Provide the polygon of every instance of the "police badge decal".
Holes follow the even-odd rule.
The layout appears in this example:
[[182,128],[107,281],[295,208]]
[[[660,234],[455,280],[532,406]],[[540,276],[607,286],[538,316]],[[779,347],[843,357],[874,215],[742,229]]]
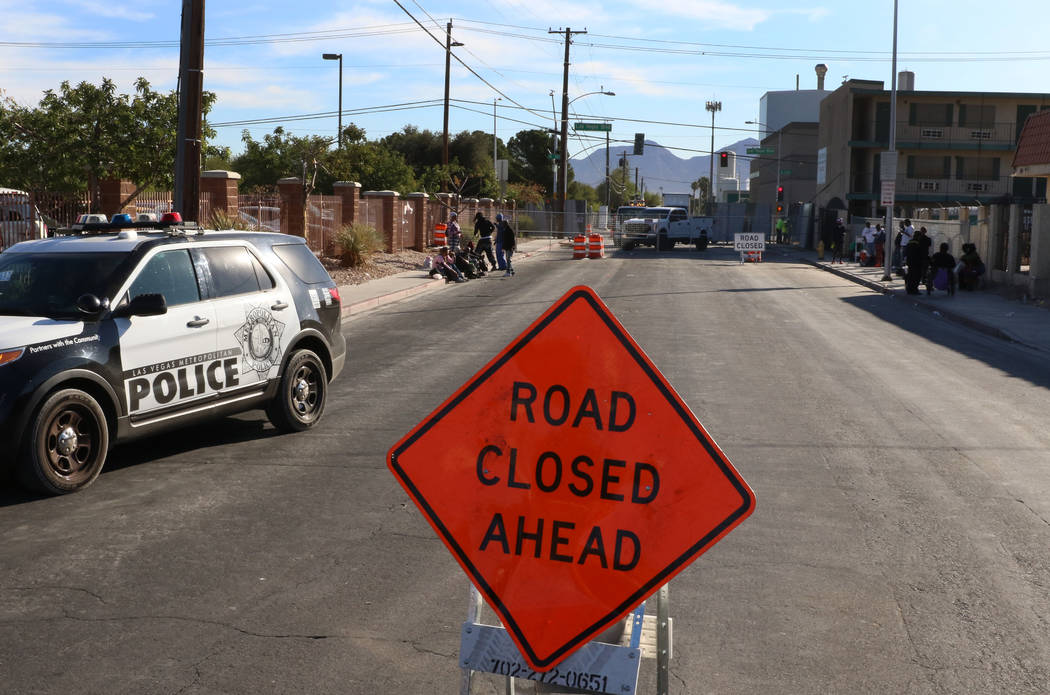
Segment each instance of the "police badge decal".
[[245,323],[237,329],[235,336],[242,349],[243,359],[248,369],[263,375],[280,360],[281,352],[280,344],[285,324],[277,320],[265,307],[257,306],[247,311]]

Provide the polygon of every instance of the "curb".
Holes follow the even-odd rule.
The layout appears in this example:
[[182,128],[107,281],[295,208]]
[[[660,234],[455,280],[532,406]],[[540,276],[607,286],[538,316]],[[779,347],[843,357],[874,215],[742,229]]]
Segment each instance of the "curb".
[[1044,352],[1044,348],[1024,342],[1005,330],[954,312],[941,306],[928,303],[913,295],[901,295],[899,291],[885,286],[885,285],[862,278],[812,259],[803,258],[802,261],[817,268],[849,280],[895,299],[900,297],[909,299],[916,305],[943,318],[989,336],[1017,344],[1032,349]]
[[[436,290],[443,287],[447,284],[444,278],[428,278],[415,286],[380,295],[341,306],[341,320],[346,320],[354,318],[385,305],[401,301],[416,295]],[[543,250],[524,252],[515,255],[515,260],[523,260],[545,254],[548,250]]]

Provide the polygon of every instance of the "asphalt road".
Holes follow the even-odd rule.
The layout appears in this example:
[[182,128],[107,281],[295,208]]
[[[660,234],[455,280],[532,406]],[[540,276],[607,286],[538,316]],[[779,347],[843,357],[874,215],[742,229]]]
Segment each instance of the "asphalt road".
[[[670,684],[673,693],[1047,693],[1050,680],[1050,372],[1042,355],[981,335],[808,266],[779,261],[741,265],[727,249],[667,253],[643,250],[598,261],[575,261],[560,251],[521,264],[515,278],[492,277],[444,288],[347,323],[352,352],[347,369],[333,387],[324,422],[307,434],[277,436],[260,412],[118,448],[95,486],[71,497],[39,499],[0,489],[0,693],[278,693],[419,694],[459,692],[457,652],[469,594],[465,577],[384,465],[387,449],[576,283],[594,288],[696,414],[757,494],[756,513],[670,583],[675,648]],[[475,692],[502,692],[502,681],[482,678]],[[640,693],[653,692],[652,662],[645,663]]]

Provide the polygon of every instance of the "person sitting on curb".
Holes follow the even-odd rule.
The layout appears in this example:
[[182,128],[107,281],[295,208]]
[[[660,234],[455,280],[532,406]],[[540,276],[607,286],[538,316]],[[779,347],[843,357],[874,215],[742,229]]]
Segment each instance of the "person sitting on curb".
[[972,243],[965,243],[962,247],[963,252],[956,267],[956,272],[960,290],[972,291],[978,288],[981,277],[985,271],[985,266],[976,250],[976,245]]
[[455,257],[447,246],[443,246],[439,251],[438,255],[434,257],[433,264],[429,274],[433,277],[444,276],[446,283],[453,282],[461,283],[466,281],[465,277],[456,266],[456,262]]
[[954,270],[956,263],[955,259],[949,252],[949,244],[943,241],[939,247],[939,251],[930,258],[930,283],[927,287],[927,294],[931,293],[932,289],[948,290],[949,297],[954,295],[956,281]]

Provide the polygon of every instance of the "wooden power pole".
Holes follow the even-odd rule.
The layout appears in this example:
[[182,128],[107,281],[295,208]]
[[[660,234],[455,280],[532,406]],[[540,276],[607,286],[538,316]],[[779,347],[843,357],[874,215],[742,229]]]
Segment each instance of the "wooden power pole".
[[186,221],[199,221],[200,175],[201,161],[204,48],[204,24],[205,0],[183,0],[180,57],[178,119],[176,151],[174,206]]

